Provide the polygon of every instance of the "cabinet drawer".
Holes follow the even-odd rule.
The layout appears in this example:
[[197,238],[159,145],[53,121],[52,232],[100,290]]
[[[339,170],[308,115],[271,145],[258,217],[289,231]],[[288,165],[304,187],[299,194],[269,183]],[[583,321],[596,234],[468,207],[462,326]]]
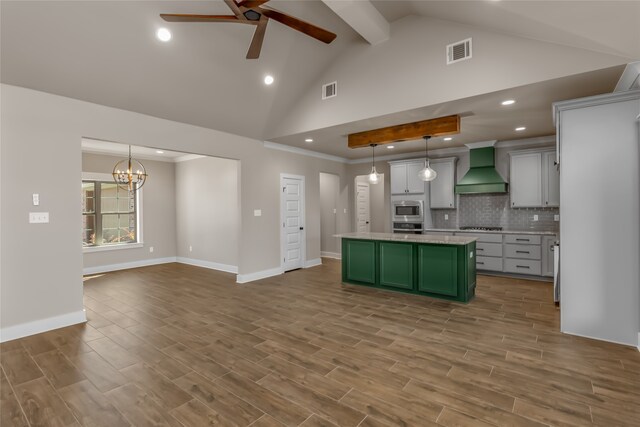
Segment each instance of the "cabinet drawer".
[[533,275],[541,275],[541,262],[538,260],[530,260],[518,259],[504,258],[504,271],[513,273]]
[[503,253],[503,248],[501,243],[491,243],[477,242],[476,249],[477,255],[481,256],[498,257],[502,257]]
[[474,233],[460,232],[456,232],[455,235],[462,235],[466,236],[475,237],[478,239],[477,242],[490,243],[502,243],[502,234],[482,233]]
[[539,245],[541,242],[541,235],[527,235],[509,234],[505,234],[505,238],[504,243],[523,244],[530,244]]
[[476,261],[476,266],[477,270],[498,271],[503,271],[503,259],[500,257],[491,257],[477,256]]
[[528,259],[537,260],[541,260],[541,247],[538,245],[527,245],[509,244],[505,244],[504,247],[505,257],[510,258]]

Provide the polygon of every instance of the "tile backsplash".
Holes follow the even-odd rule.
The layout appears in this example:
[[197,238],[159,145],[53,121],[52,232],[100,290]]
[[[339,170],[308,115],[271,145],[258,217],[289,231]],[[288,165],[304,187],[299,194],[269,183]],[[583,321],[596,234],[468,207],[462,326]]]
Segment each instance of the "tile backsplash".
[[[509,208],[509,194],[472,194],[468,195],[457,195],[457,209],[435,209],[431,211],[434,228],[458,228],[462,226],[499,226],[505,229],[540,230],[546,231],[550,230],[557,231],[559,227],[559,222],[554,221],[554,216],[559,214],[559,208]],[[538,215],[538,221],[534,221],[534,215]],[[446,213],[448,216],[448,220],[443,219]]]

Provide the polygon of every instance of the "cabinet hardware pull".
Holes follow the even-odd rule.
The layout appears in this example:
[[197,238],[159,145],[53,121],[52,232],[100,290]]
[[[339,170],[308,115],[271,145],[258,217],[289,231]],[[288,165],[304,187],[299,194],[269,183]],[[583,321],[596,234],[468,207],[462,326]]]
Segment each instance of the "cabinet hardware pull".
[[475,263],[484,265],[484,262],[477,261],[477,262]]
[[514,240],[519,241],[524,241],[528,242],[531,240],[527,238],[517,238]]
[[476,248],[477,251],[484,251],[484,249],[482,248]]
[[517,265],[515,266],[518,268],[524,268],[528,269],[530,268],[529,266]]
[[529,251],[516,251],[516,253],[524,253],[528,254],[531,252]]

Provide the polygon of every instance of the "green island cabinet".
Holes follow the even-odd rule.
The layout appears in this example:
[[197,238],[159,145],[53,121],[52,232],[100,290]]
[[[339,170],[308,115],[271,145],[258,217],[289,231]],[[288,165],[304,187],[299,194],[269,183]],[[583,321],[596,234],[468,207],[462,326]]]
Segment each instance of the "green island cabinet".
[[475,249],[475,239],[466,237],[415,235],[395,235],[387,233],[349,233],[337,236],[342,238],[342,281],[346,283],[362,285],[451,300],[466,302],[475,296],[476,274]]

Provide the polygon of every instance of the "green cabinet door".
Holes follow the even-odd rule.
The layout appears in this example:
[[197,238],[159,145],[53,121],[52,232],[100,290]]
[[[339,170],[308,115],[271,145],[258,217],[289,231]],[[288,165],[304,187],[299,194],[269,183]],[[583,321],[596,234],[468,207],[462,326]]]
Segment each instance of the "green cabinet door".
[[344,260],[346,264],[344,272],[346,280],[375,284],[375,271],[376,267],[375,260],[375,241],[353,240],[344,239],[343,255],[347,255]]
[[413,289],[414,267],[414,245],[410,243],[399,243],[382,241],[379,243],[380,257],[380,267],[379,284],[383,286],[387,286],[405,289]]
[[451,296],[457,296],[458,292],[457,255],[457,247],[453,246],[437,245],[418,245],[418,289],[421,291],[441,294]]

